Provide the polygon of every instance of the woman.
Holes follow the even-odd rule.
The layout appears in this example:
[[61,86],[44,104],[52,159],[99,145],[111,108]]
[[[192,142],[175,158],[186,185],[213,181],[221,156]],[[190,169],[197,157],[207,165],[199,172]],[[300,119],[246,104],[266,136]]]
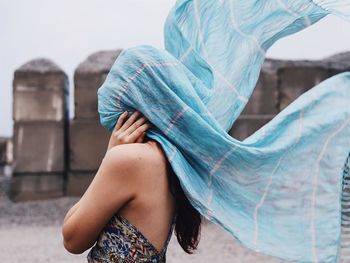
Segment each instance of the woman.
[[107,151],[98,171],[89,187],[80,200],[70,209],[65,217],[62,232],[64,240],[64,246],[70,253],[79,254],[90,248],[97,241],[96,245],[91,249],[88,255],[88,262],[165,262],[165,253],[173,228],[182,247],[187,253],[191,253],[197,246],[199,237],[201,218],[198,212],[192,207],[182,191],[181,187],[168,162],[159,143],[144,136],[150,124],[144,116],[137,119],[140,113],[136,111],[125,121],[128,112],[123,113],[118,120],[109,142]]

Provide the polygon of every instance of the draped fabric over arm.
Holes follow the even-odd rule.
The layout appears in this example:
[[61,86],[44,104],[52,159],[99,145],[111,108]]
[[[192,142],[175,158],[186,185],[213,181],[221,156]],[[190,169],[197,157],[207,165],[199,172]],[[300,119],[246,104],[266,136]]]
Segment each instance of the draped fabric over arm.
[[260,129],[243,141],[236,140],[227,133],[244,108],[256,85],[267,50],[280,38],[297,32],[315,23],[331,13],[350,20],[350,2],[346,0],[268,0],[179,0],[169,13],[165,25],[165,50],[146,45],[136,46],[123,50],[115,62],[105,81],[98,91],[98,108],[102,125],[111,131],[119,117],[125,110],[142,112],[154,126],[146,132],[149,137],[160,142],[173,169],[193,206],[204,216],[224,229],[249,248],[287,260],[302,262],[334,262],[339,259],[341,234],[341,200],[343,192],[344,165],[350,152],[350,72],[338,74],[324,81],[303,94]]

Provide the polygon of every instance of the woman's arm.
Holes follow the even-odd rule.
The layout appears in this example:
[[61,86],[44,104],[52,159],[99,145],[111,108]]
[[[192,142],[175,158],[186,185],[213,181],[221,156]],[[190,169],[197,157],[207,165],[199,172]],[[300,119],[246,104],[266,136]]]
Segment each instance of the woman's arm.
[[107,152],[102,162],[96,175],[81,199],[69,210],[64,219],[62,231],[64,247],[70,252],[76,254],[82,253],[94,244],[100,232],[114,214],[125,204],[133,199],[136,191],[138,167],[142,167],[144,158],[143,147],[129,147],[125,144],[131,144],[135,142],[142,142],[143,138],[142,134],[150,127],[149,123],[143,124],[146,118],[135,119],[140,114],[136,112],[123,124],[126,114],[119,119],[115,129],[111,136]]
[[77,203],[70,208],[66,215],[64,219],[64,223],[63,221],[64,224],[73,214],[77,209],[79,206],[79,200]]
[[116,212],[125,204],[134,199],[137,192],[138,177],[139,172],[146,163],[143,163],[143,158],[139,151],[135,151],[135,147],[131,147],[127,145],[119,147],[115,147],[107,152],[96,175],[86,191],[84,195],[76,205],[75,209],[70,216],[68,214],[62,228],[64,247],[70,252],[76,254],[82,253],[94,244],[103,228]]

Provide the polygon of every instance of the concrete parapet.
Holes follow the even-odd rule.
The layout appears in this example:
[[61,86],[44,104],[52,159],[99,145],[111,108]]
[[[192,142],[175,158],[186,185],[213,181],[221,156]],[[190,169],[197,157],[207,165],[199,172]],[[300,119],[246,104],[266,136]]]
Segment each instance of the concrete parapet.
[[11,186],[10,198],[14,201],[19,201],[34,200],[52,198],[63,196],[63,188],[64,178],[62,173],[55,174],[49,173],[51,174],[32,174],[12,177]]
[[344,53],[339,53],[328,57],[323,60],[325,63],[332,62],[343,65],[343,67],[350,69],[350,52],[342,52]]
[[75,119],[98,119],[97,102],[97,92],[98,88],[102,85],[110,69],[122,50],[114,50],[112,51],[102,51],[94,53],[88,57],[85,61],[80,64],[76,70],[74,75],[75,95]]
[[7,164],[7,152],[8,138],[0,138],[0,166],[2,166],[6,164]]
[[66,188],[66,194],[72,196],[81,196],[86,190],[95,176],[95,172],[70,172],[68,178]]
[[110,136],[106,129],[103,128],[98,121],[92,120],[80,120],[76,119],[71,121],[70,126],[70,152],[69,165],[70,171],[83,171],[88,172],[97,170],[103,158],[107,149],[109,137]]
[[278,106],[279,110],[282,110],[286,107],[293,101],[302,94],[316,85],[320,83],[324,80],[332,76],[330,69],[326,65],[320,61],[289,61],[286,65],[278,70],[279,79],[278,92],[279,93],[278,98],[279,101]]
[[243,140],[251,135],[272,119],[275,115],[241,115],[236,121],[233,125],[229,133],[232,137],[240,141],[244,141]]
[[13,109],[13,118],[15,122],[30,121],[63,121],[67,118],[68,110],[68,80],[66,75],[63,71],[59,69],[57,65],[50,61],[45,59],[36,59],[25,64],[15,71],[15,75],[13,83],[13,100],[14,104]]
[[66,193],[69,195],[82,195],[93,178],[96,172],[99,167],[107,148],[109,137],[109,133],[103,128],[99,122],[97,91],[104,81],[113,64],[122,50],[113,50],[111,51],[103,51],[97,52],[91,55],[83,62],[79,65],[74,74],[75,96],[75,118],[70,122],[69,145],[69,170],[66,187]]
[[343,52],[345,53],[340,53],[329,57],[323,60],[323,62],[327,65],[330,70],[332,75],[333,75],[347,71],[350,71],[350,52]]
[[35,59],[25,64],[15,71],[13,85],[13,113],[14,125],[13,148],[14,159],[13,166],[13,184],[11,184],[11,197],[15,200],[46,198],[50,196],[57,196],[63,194],[63,183],[65,179],[66,167],[68,105],[68,79],[65,73],[55,64],[49,60],[45,59]]
[[[111,67],[122,50],[95,52],[77,67],[74,75],[75,95],[75,118],[68,123],[68,82],[66,74],[56,65],[51,61],[44,59],[32,60],[16,70],[13,85],[14,106],[13,110],[14,126],[14,135],[12,140],[4,139],[0,139],[0,172],[4,165],[13,165],[14,172],[11,195],[14,200],[38,199],[58,196],[66,194],[78,196],[82,195],[92,181],[106,151],[110,134],[100,125],[97,107],[97,90],[103,83]],[[277,114],[306,91],[333,75],[346,71],[350,71],[350,51],[332,56],[323,60],[311,61],[293,61],[270,59],[266,59],[263,66],[255,89],[242,113],[228,133],[238,140],[243,140],[259,129]],[[13,145],[14,163],[11,163],[12,155],[12,141]]]
[[267,59],[263,65],[256,87],[253,92],[247,104],[242,113],[243,115],[262,114],[276,114],[278,111],[277,105],[278,107],[278,68],[284,64],[284,61]]
[[20,123],[15,123],[14,128],[14,157],[15,161],[13,166],[15,175],[22,173],[39,173],[44,172],[48,173],[53,172],[65,172],[65,166],[64,160],[65,152],[65,138],[64,122],[22,122]]

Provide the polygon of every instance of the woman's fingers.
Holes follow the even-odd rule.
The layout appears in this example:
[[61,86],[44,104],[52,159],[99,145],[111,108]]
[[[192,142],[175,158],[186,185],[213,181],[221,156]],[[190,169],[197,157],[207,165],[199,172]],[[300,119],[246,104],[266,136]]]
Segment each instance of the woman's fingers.
[[140,118],[125,130],[126,135],[127,134],[131,134],[133,132],[144,123],[148,120],[145,118],[147,117],[143,116]]
[[128,114],[128,113],[126,110],[124,113],[119,116],[121,117],[119,117],[117,122],[114,128],[114,132],[118,131],[120,129],[124,122]]
[[127,119],[127,121],[119,128],[120,132],[126,131],[135,121],[140,114],[140,112],[136,111]]
[[119,118],[115,126],[113,134],[114,140],[116,145],[128,143],[143,142],[146,130],[152,126],[147,120],[145,115],[138,119],[136,118],[141,114],[139,111],[135,111],[127,120],[128,112],[124,112]]
[[143,132],[141,136],[137,139],[136,143],[142,143],[144,139],[145,135],[145,132]]
[[142,134],[144,132],[151,127],[151,124],[150,123],[146,123],[144,124],[139,127],[133,132],[129,135],[129,137],[128,141],[134,142],[137,141],[137,140]]

